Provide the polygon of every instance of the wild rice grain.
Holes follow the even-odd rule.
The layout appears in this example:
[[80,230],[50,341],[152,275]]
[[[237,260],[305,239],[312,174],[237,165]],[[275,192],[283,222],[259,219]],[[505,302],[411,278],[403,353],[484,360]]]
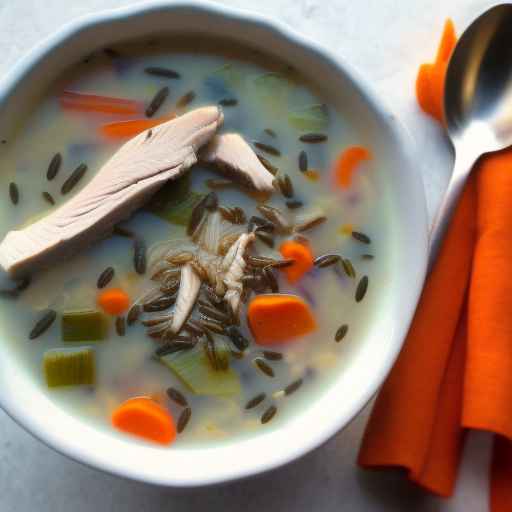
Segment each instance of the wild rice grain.
[[256,237],[260,240],[266,245],[270,248],[274,248],[275,243],[274,240],[273,236],[266,232],[256,228],[255,233]]
[[177,431],[178,433],[182,433],[188,424],[190,420],[192,412],[190,407],[186,407],[182,412],[179,417],[177,424]]
[[348,258],[346,258],[341,260],[342,265],[346,275],[351,278],[355,278],[356,276],[356,272],[351,262]]
[[64,195],[70,192],[78,183],[81,180],[88,168],[86,164],[82,163],[72,172],[70,176],[66,179],[61,188],[61,194]]
[[105,287],[111,281],[114,276],[115,271],[113,267],[107,267],[100,275],[98,278],[97,283],[97,288],[101,289]]
[[164,316],[142,320],[141,322],[143,326],[148,327],[153,327],[161,324],[168,321],[169,319],[168,315],[164,315]]
[[266,397],[266,393],[260,393],[247,402],[246,406],[245,404],[245,409],[248,410],[252,409],[256,407],[264,401]]
[[261,231],[265,231],[269,233],[273,233],[276,229],[276,226],[271,222],[267,220],[257,216],[253,216],[249,219],[248,232],[253,232],[255,227]]
[[[187,350],[191,349],[195,346],[195,342],[187,341],[172,341],[160,346],[156,349],[154,354],[158,357],[162,357],[179,352],[183,350]],[[164,330],[163,336],[165,336],[165,328]]]
[[272,175],[276,175],[279,171],[278,167],[274,166],[270,161],[263,156],[259,154],[256,155],[261,163]]
[[258,357],[253,360],[253,362],[260,371],[269,377],[274,377],[275,375],[273,369],[261,358]]
[[188,406],[188,402],[185,396],[178,390],[172,387],[171,387],[166,390],[166,392],[170,399],[174,401],[177,404],[183,407],[187,407]]
[[58,173],[60,169],[62,161],[62,157],[60,153],[56,153],[51,160],[48,167],[46,175],[48,181],[50,181],[54,179]]
[[286,174],[283,178],[278,178],[279,189],[281,193],[284,197],[289,199],[293,197],[294,193],[294,189],[293,184],[290,177]]
[[146,136],[146,140],[150,139],[152,135],[152,129],[149,129],[147,132]]
[[199,312],[208,317],[216,321],[223,323],[230,323],[230,319],[229,316],[223,313],[217,309],[206,305],[199,304],[198,308]]
[[261,417],[261,423],[264,424],[270,422],[275,415],[277,411],[277,408],[273,405],[272,405],[265,411]]
[[303,206],[303,202],[298,200],[287,200],[286,203],[287,208],[292,209],[292,210],[300,208]]
[[270,264],[272,267],[277,269],[286,268],[294,264],[295,262],[295,260],[291,259],[287,259],[285,260],[281,260]]
[[121,316],[116,318],[115,325],[116,331],[119,337],[120,336],[124,336],[126,331],[126,325],[124,316]]
[[281,156],[281,154],[280,150],[273,146],[268,144],[257,141],[254,141],[254,146],[262,151],[274,156]]
[[172,306],[176,302],[176,298],[171,296],[165,296],[152,301],[147,303],[143,305],[143,310],[146,312],[158,312],[163,311],[167,309]]
[[314,217],[302,223],[295,226],[295,230],[299,232],[301,232],[306,231],[315,227],[323,223],[327,220],[327,216],[320,215],[315,217]]
[[279,287],[278,282],[271,267],[269,266],[268,266],[263,268],[263,274],[273,294],[274,293],[278,293],[279,291]]
[[43,199],[48,202],[51,206],[55,205],[55,201],[53,197],[49,192],[45,191],[43,191],[42,194]]
[[199,321],[189,318],[185,325],[185,328],[194,334],[198,336],[201,336],[205,334],[205,329],[201,326]]
[[144,69],[145,73],[149,75],[172,79],[179,79],[181,74],[172,69],[160,67],[148,67]]
[[264,358],[270,361],[278,361],[283,359],[283,354],[278,352],[270,351],[263,351],[263,354]]
[[219,101],[219,103],[220,105],[226,107],[232,107],[238,105],[238,100],[235,98],[224,98]]
[[189,91],[186,93],[177,100],[176,105],[177,108],[183,108],[187,106],[195,99],[196,95],[197,94],[193,91]]
[[140,305],[136,304],[130,308],[130,309],[127,315],[127,322],[128,326],[129,326],[135,323],[139,317],[142,309]]
[[300,135],[299,140],[304,143],[319,143],[324,142],[328,140],[328,136],[326,134],[314,133],[307,133],[309,134]]
[[298,161],[299,169],[302,172],[306,172],[308,169],[308,159],[307,154],[304,150],[299,153]]
[[169,87],[166,86],[160,89],[155,95],[150,102],[145,112],[147,117],[152,117],[162,105],[164,103],[170,92]]
[[249,344],[249,340],[241,334],[238,328],[234,326],[231,326],[226,329],[226,333],[232,342],[238,350],[242,352],[248,348]]
[[334,254],[328,254],[317,257],[314,261],[314,265],[320,268],[324,268],[333,265],[337,263],[342,259],[341,256]]
[[201,327],[205,330],[205,334],[207,334],[209,330],[210,331],[215,333],[218,334],[224,335],[225,334],[225,330],[223,326],[219,323],[214,320],[207,317],[205,317],[205,318],[199,321]]
[[11,201],[14,205],[17,205],[19,201],[19,190],[17,185],[13,182],[12,181],[9,185],[9,194]]
[[292,394],[300,388],[303,382],[303,380],[302,379],[298,379],[287,386],[284,390],[285,395],[288,396]]
[[355,294],[355,298],[356,302],[361,302],[366,294],[369,282],[368,276],[364,275],[360,280],[357,287]]
[[346,324],[344,324],[340,326],[336,332],[335,336],[335,340],[336,342],[340,342],[346,335],[348,331],[348,325]]
[[57,315],[56,311],[52,310],[48,310],[48,311],[44,313],[42,317],[38,320],[29,334],[29,339],[32,340],[40,336],[52,325],[55,320]]
[[146,258],[146,245],[144,241],[140,237],[136,237],[133,242],[134,258],[134,267],[136,272],[140,275],[145,274],[147,265]]
[[374,255],[370,254],[363,254],[362,256],[361,254],[361,259],[366,260],[372,260],[374,259]]
[[365,244],[369,244],[371,243],[371,239],[365,234],[360,232],[354,231],[352,231],[352,237],[356,240]]

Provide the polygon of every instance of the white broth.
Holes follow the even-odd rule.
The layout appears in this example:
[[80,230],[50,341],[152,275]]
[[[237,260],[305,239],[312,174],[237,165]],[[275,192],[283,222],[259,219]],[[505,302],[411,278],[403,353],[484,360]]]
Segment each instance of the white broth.
[[[248,50],[232,50],[220,44],[169,41],[115,47],[116,54],[97,52],[55,82],[12,137],[0,146],[0,189],[6,192],[0,204],[0,236],[52,211],[82,188],[126,139],[110,140],[101,133],[101,125],[138,117],[66,110],[58,100],[64,90],[138,100],[147,105],[160,88],[168,85],[171,91],[154,118],[174,112],[177,100],[191,90],[196,97],[177,114],[230,99],[223,108],[225,118],[221,133],[238,132],[249,142],[258,141],[279,149],[281,156],[274,156],[260,149],[254,149],[293,181],[294,199],[304,204],[294,210],[286,207],[286,198],[276,191],[267,203],[281,209],[293,223],[298,216],[321,212],[328,220],[304,232],[315,257],[334,253],[350,260],[357,276],[349,278],[341,262],[324,268],[313,268],[295,285],[289,284],[283,271],[275,271],[281,292],[299,295],[306,300],[316,320],[317,330],[299,339],[276,345],[263,346],[256,344],[246,322],[246,305],[242,308],[240,329],[251,343],[241,359],[231,358],[230,366],[240,379],[241,393],[229,397],[197,396],[167,367],[152,356],[160,343],[149,337],[140,321],[127,327],[124,337],[116,333],[114,317],[108,317],[109,331],[104,341],[63,342],[61,336],[61,318],[64,311],[79,309],[99,310],[97,280],[102,271],[111,265],[116,273],[107,287],[122,288],[133,300],[141,294],[149,278],[134,271],[132,240],[114,235],[32,277],[31,283],[16,299],[0,298],[1,327],[9,350],[15,351],[25,370],[50,398],[72,413],[101,428],[112,429],[110,417],[114,409],[133,396],[150,396],[170,411],[176,422],[183,409],[165,394],[170,386],[184,394],[192,411],[190,421],[171,448],[192,444],[216,442],[278,428],[328,387],[330,379],[350,365],[351,356],[363,339],[379,307],[390,266],[390,236],[391,210],[384,165],[355,119],[350,119],[293,69]],[[48,350],[75,346],[94,347],[96,366],[94,386],[48,388],[42,366],[43,356]],[[148,247],[166,240],[187,238],[185,227],[168,222],[143,208],[121,225],[142,237]],[[357,166],[350,186],[341,190],[333,181],[333,166],[341,152],[354,144],[372,150],[372,159]],[[247,218],[258,214],[256,200],[238,187],[215,190],[222,206],[242,208]],[[207,179],[226,179],[215,170],[197,164],[189,171],[192,192],[208,194]],[[306,121],[314,128],[301,130],[292,116],[310,105],[325,104],[328,117]],[[49,307],[57,312],[57,320],[40,336],[30,341],[28,335],[34,324]],[[84,162],[89,169],[71,193],[62,196],[61,187],[72,171]],[[265,360],[275,374],[271,378],[255,367],[254,360],[266,350],[282,353],[282,360]],[[258,254],[280,259],[278,247],[293,235],[276,236],[273,250],[257,239],[253,246]],[[62,165],[55,179],[48,181],[46,174],[49,162],[58,151],[62,156]],[[176,70],[181,78],[164,78],[143,72],[148,66]],[[327,134],[328,140],[317,143],[302,143],[298,138],[308,132]],[[356,290],[363,275],[369,278],[368,292],[360,302],[355,301]],[[264,392],[267,398],[253,409],[245,410],[246,402]],[[8,192],[11,181],[17,185],[20,200],[13,206]],[[300,171],[298,161],[300,151],[306,151],[309,172]],[[261,416],[273,405],[278,411],[269,423],[262,424]],[[302,385],[287,397],[281,390],[302,378]],[[334,335],[344,323],[349,327],[344,337],[337,343]],[[351,230],[368,235],[370,243],[355,239]],[[49,192],[57,204],[52,207],[41,193]]]

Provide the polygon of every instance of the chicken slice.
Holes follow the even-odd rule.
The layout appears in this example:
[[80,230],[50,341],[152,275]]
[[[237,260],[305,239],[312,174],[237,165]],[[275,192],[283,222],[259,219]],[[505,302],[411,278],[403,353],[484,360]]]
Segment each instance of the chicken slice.
[[11,278],[18,278],[31,273],[38,269],[50,266],[107,235],[115,224],[126,218],[141,205],[168,180],[177,178],[197,162],[197,151],[212,138],[223,121],[223,114],[218,107],[204,107],[162,124],[138,135],[127,142],[113,155],[84,188],[56,211],[23,229],[9,232],[0,244],[0,264]]
[[274,190],[272,184],[273,180],[273,176],[262,164],[255,153],[249,145],[239,134],[232,133],[215,136],[201,155],[201,159],[206,162],[213,164],[229,177],[239,181],[244,185],[254,190],[262,192],[271,192]]
[[224,298],[229,305],[234,315],[238,315],[240,303],[241,294],[243,290],[242,279],[246,267],[246,263],[244,257],[245,252],[248,246],[255,238],[254,233],[243,233],[230,249],[223,260],[222,267],[225,272],[224,282],[227,288]]
[[201,282],[200,278],[193,269],[192,265],[189,263],[182,267],[179,290],[171,325],[171,331],[174,333],[178,333],[187,319],[191,311],[194,306],[200,290]]

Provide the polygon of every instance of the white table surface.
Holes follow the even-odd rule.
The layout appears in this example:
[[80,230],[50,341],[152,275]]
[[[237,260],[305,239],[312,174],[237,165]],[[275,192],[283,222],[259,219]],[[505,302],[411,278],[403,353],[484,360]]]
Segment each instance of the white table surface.
[[[464,463],[454,498],[448,501],[427,497],[397,475],[368,473],[356,469],[355,460],[363,429],[369,413],[368,407],[341,433],[325,445],[298,461],[266,475],[221,487],[179,491],[123,480],[83,466],[56,453],[34,439],[0,411],[0,512],[62,512],[109,511],[138,512],[166,510],[174,512],[216,511],[273,512],[312,511],[389,512],[482,512],[487,510],[488,482],[487,477],[490,440],[485,434],[472,435],[466,450]],[[450,151],[439,129],[418,111],[413,89],[418,63],[433,58],[445,18],[451,16],[460,30],[482,11],[496,3],[491,0],[295,0],[223,0],[225,4],[254,9],[278,18],[347,58],[367,78],[373,81],[375,90],[407,127],[421,149],[417,172],[423,173],[430,213],[436,207],[451,166]],[[4,73],[38,41],[75,17],[103,9],[137,3],[124,0],[0,0],[0,73]]]

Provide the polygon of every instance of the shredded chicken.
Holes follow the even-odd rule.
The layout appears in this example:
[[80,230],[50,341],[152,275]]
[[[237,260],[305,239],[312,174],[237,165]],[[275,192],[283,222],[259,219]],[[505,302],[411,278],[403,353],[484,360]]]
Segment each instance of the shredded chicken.
[[178,333],[187,319],[191,311],[195,304],[201,285],[201,280],[193,269],[192,265],[189,263],[182,267],[179,291],[172,320],[171,329],[172,333]]
[[242,279],[246,266],[244,255],[248,246],[255,238],[254,233],[243,233],[230,249],[223,261],[222,267],[225,271],[224,282],[227,288],[224,298],[229,305],[234,315],[238,315],[240,303],[241,294],[243,290]]

